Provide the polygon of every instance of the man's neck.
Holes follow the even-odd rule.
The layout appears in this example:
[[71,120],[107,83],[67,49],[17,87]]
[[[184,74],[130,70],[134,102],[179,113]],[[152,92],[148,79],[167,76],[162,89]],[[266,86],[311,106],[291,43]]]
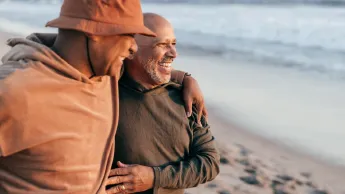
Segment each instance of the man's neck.
[[86,39],[84,35],[80,33],[76,32],[64,32],[63,34],[59,34],[57,37],[55,42],[53,46],[53,50],[62,58],[68,63],[76,69],[88,77],[94,76],[93,75],[93,73],[90,67],[87,56]]

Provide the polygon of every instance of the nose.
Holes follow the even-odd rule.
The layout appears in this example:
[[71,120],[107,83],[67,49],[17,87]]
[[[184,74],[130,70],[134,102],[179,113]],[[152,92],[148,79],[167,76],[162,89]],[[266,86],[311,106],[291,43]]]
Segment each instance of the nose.
[[170,48],[168,53],[167,54],[168,56],[172,58],[176,58],[178,55],[176,48],[173,44],[172,46],[168,47]]

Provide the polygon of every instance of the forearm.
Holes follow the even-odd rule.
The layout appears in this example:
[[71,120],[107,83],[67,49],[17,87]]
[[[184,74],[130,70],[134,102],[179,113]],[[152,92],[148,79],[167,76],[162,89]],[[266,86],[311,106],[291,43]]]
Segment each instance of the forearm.
[[154,171],[155,177],[154,187],[160,187],[170,189],[179,189],[195,187],[200,184],[202,184],[212,180],[217,176],[219,172],[219,168],[218,164],[217,159],[212,157],[206,156],[196,156],[186,161],[182,161],[175,164],[170,165],[162,167],[154,167]]
[[212,180],[218,175],[219,171],[220,157],[215,145],[215,141],[210,130],[209,131],[209,126],[203,127],[199,126],[193,120],[193,127],[195,127],[193,134],[193,139],[192,144],[190,150],[190,155],[188,159],[178,162],[167,165],[156,167],[154,167],[155,179],[155,187],[159,187],[171,189],[177,189],[194,187],[198,185]]

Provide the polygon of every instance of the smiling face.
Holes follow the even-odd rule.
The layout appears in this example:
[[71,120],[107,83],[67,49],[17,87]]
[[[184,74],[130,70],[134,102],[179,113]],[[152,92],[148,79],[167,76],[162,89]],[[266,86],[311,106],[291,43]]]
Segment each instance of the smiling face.
[[169,82],[171,76],[172,64],[176,56],[176,50],[175,46],[176,44],[176,40],[172,33],[170,36],[159,36],[152,41],[152,44],[147,46],[146,49],[141,49],[142,53],[138,53],[140,63],[144,66],[143,67],[150,77],[152,82],[153,82],[157,85],[163,84]]
[[137,51],[137,45],[134,38],[134,34],[125,34],[127,35],[107,36],[89,36],[89,50],[91,59],[94,66],[96,75],[110,75],[119,77],[120,71],[122,67],[124,59],[129,57]]
[[144,81],[149,84],[155,86],[163,84],[169,82],[170,80],[172,68],[172,64],[174,60],[177,56],[175,45],[176,45],[176,40],[173,29],[170,23],[163,18],[159,18],[158,22],[156,21],[147,26],[158,35],[154,38],[149,37],[145,37],[138,35],[136,39],[139,47],[138,51],[134,58],[137,63],[136,67],[129,67],[132,68],[138,68],[142,70],[147,75],[141,75],[146,79],[141,79],[141,81]]

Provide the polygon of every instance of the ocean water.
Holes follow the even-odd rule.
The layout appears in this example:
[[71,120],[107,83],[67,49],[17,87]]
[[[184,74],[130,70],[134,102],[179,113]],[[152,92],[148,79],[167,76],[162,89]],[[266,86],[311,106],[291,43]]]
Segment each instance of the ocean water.
[[[232,89],[217,88],[202,77],[198,77],[205,91],[211,94],[213,90],[217,90],[216,95],[205,95],[209,101],[217,103],[225,109],[236,109],[234,117],[246,117],[261,126],[266,134],[276,136],[280,138],[295,139],[299,144],[315,151],[319,150],[321,154],[334,157],[339,156],[345,162],[345,151],[341,148],[345,147],[345,94],[343,90],[345,74],[345,8],[340,0],[329,6],[294,4],[212,4],[176,3],[143,3],[143,12],[152,12],[160,14],[167,18],[174,26],[179,48],[183,50],[198,51],[215,56],[220,60],[229,62],[228,67],[222,63],[222,67],[218,67],[214,70],[219,71],[217,80],[224,82],[233,82],[237,80],[228,78],[227,71],[243,71],[232,67],[231,61],[237,61],[248,62],[259,72],[265,71],[267,66],[277,68],[266,75],[271,79],[264,78],[254,81],[264,86],[254,86],[244,79],[242,84],[231,85],[235,91],[246,91],[240,95],[232,94]],[[4,1],[0,2],[0,30],[23,35],[27,35],[33,32],[56,32],[56,29],[44,28],[45,23],[58,16],[61,1]],[[298,76],[294,74],[287,80],[283,80],[287,72],[296,72]],[[315,81],[315,74],[321,75],[320,80]],[[313,82],[308,79],[313,75]],[[254,78],[256,74],[248,74]],[[226,98],[227,94],[233,98]],[[290,128],[294,130],[285,130]]]
[[175,26],[178,39],[181,44],[203,49],[216,53],[230,59],[234,57],[247,60],[271,62],[277,65],[292,67],[306,70],[322,72],[340,75],[344,75],[345,71],[345,8],[306,6],[285,6],[239,5],[186,5],[182,6],[178,5],[150,5],[144,6],[147,11],[157,12],[167,17]]
[[[345,77],[345,7],[331,7],[296,5],[252,5],[230,4],[156,4],[143,4],[143,11],[159,13],[169,19],[173,24],[175,28],[179,46],[194,49],[198,49],[222,56],[227,59],[238,59],[254,61],[262,61],[271,64],[330,74],[337,77]],[[34,31],[52,32],[56,29],[44,28],[45,23],[49,20],[58,16],[60,3],[56,1],[44,1],[32,3],[24,1],[6,1],[0,4],[0,29],[7,31],[26,35]]]

